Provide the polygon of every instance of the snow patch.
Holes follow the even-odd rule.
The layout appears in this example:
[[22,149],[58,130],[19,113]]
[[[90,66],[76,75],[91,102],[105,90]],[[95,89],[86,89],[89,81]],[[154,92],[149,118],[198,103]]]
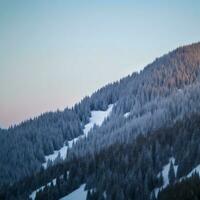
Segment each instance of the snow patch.
[[[31,198],[29,199],[35,200],[36,194],[37,192],[42,191],[44,190],[45,186],[41,186],[41,187],[31,193],[29,197]],[[56,179],[53,179],[52,182],[55,187],[56,184]],[[46,185],[49,186],[51,185],[51,182],[50,182]]]
[[168,164],[167,164],[163,167],[162,171],[158,173],[157,177],[160,177],[162,173],[163,179],[163,185],[161,187],[157,188],[154,189],[154,192],[157,199],[158,192],[165,188],[169,185],[169,180],[168,176],[170,167],[170,163],[172,162],[174,167],[175,176],[176,178],[177,173],[178,165],[175,165],[175,158],[173,157],[172,156],[169,160]]
[[101,126],[105,119],[108,118],[112,110],[114,105],[112,104],[111,104],[107,107],[109,108],[105,111],[91,111],[91,116],[88,124],[86,124],[83,130],[85,136],[87,137],[87,136],[89,132],[94,126],[94,125]]
[[130,112],[126,112],[124,115],[125,118],[128,118],[130,114]]
[[76,190],[64,197],[59,200],[86,200],[87,195],[87,191],[84,190],[85,186],[85,184],[82,185]]
[[[160,191],[165,188],[169,185],[169,180],[168,176],[170,167],[171,160],[172,162],[174,166],[175,178],[177,175],[177,173],[178,165],[174,165],[175,164],[175,160],[173,157],[169,159],[169,163],[163,167],[162,173],[161,171],[157,176],[159,176],[157,177],[161,176],[161,172],[163,176],[163,186],[159,187],[161,188],[156,188],[154,189],[155,197],[157,198],[159,191]],[[195,173],[199,174],[200,177],[200,164],[198,165],[192,170],[187,175],[187,176],[182,177],[178,180],[176,181],[181,181],[187,178],[189,178]]]
[[177,171],[178,166],[174,165],[175,161],[175,160],[173,157],[169,159],[169,163],[163,167],[162,173],[163,177],[163,184],[162,188],[167,188],[165,187],[169,184],[169,180],[168,176],[170,167],[170,163],[172,162],[174,166],[175,177],[176,177]]
[[87,137],[89,132],[90,132],[90,130],[95,126],[93,125],[101,126],[106,118],[108,118],[112,111],[114,104],[111,104],[107,107],[109,108],[105,111],[91,111],[91,116],[89,120],[89,123],[84,126],[83,132],[84,134],[77,137],[70,141],[68,141],[69,147],[70,148],[79,140],[82,138]]
[[179,181],[185,180],[187,178],[193,177],[191,176],[196,173],[200,176],[200,164],[198,165],[187,174],[187,176],[184,176],[179,179]]
[[84,134],[77,137],[69,141],[68,140],[68,145],[69,146],[65,145],[59,150],[54,151],[54,153],[49,155],[45,156],[45,161],[42,165],[46,170],[48,161],[49,160],[53,162],[55,161],[59,154],[60,152],[60,156],[64,161],[65,157],[66,159],[67,153],[68,148],[72,148],[73,144],[74,144],[79,140],[82,138],[87,137],[89,132],[94,126],[94,125],[101,126],[105,119],[108,118],[112,111],[114,104],[111,104],[107,107],[109,108],[105,111],[91,111],[91,116],[89,120],[89,123],[84,126],[83,132]]
[[180,180],[181,181],[187,178],[193,177],[191,176],[196,173],[200,176],[200,164],[198,165],[193,169],[192,168],[191,172],[188,173],[187,176],[181,177]]
[[200,176],[200,165],[196,166],[187,176],[187,178],[189,178],[195,173],[199,174]]
[[45,156],[45,161],[42,165],[45,169],[47,168],[47,164],[49,160],[53,162],[55,161],[59,154],[60,154],[60,158],[64,160],[66,158],[68,146],[64,145],[61,149],[54,151],[54,153],[47,156]]

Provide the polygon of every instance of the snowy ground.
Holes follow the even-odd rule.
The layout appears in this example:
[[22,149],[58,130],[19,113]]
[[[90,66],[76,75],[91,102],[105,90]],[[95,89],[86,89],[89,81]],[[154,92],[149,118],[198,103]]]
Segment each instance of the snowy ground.
[[86,200],[87,195],[87,191],[84,190],[85,186],[85,184],[82,185],[76,190],[64,197],[59,200]]
[[60,156],[62,160],[63,158],[63,161],[66,157],[68,146],[65,146],[65,145],[59,150],[54,151],[54,153],[47,156],[45,156],[45,161],[42,165],[46,170],[48,161],[49,160],[53,161],[51,162],[55,161],[55,160],[58,156],[60,152]]
[[[37,192],[41,191],[46,187],[44,186],[41,187],[31,193],[29,197],[31,198],[29,199],[35,200],[36,194]],[[53,179],[52,181],[54,186],[56,183],[56,179]],[[50,182],[46,185],[50,186],[51,182]]]
[[45,169],[47,168],[47,166],[48,160],[55,161],[59,154],[60,153],[61,158],[64,159],[66,158],[68,148],[70,148],[79,140],[84,137],[87,137],[89,132],[94,126],[96,124],[97,126],[101,126],[105,119],[109,117],[109,116],[112,111],[114,105],[112,104],[111,104],[107,107],[109,108],[105,111],[100,111],[102,110],[96,111],[91,111],[91,116],[88,124],[85,125],[83,130],[84,134],[70,141],[68,141],[68,146],[64,145],[60,150],[54,151],[54,153],[47,156],[45,156],[45,162],[42,164]]
[[174,166],[175,178],[177,174],[177,171],[178,167],[179,166],[175,165],[175,160],[172,156],[169,160],[168,164],[164,166],[162,170],[158,175],[158,177],[161,176],[162,173],[163,179],[163,185],[159,188],[155,188],[154,191],[156,198],[157,196],[159,191],[160,191],[165,188],[166,188],[169,183],[169,179],[168,177],[170,166],[171,160]]
[[103,122],[110,114],[113,108],[113,104],[111,104],[107,107],[109,108],[105,111],[92,111],[91,114],[90,120],[88,124],[86,124],[83,131],[86,136],[86,138],[89,132],[94,126],[96,124],[97,126],[101,126]]

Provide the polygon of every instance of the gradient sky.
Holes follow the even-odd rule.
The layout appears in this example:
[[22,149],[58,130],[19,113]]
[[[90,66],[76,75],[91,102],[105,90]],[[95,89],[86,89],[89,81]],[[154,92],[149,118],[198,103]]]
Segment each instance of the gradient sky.
[[14,124],[31,117],[36,116],[43,112],[53,110],[65,108],[67,106],[71,106],[86,95],[90,95],[93,91],[106,84],[133,72],[141,69],[147,64],[163,54],[181,45],[192,43],[200,40],[200,1],[196,0],[190,1],[186,0],[150,1],[144,0],[136,1],[120,0],[101,0],[97,1],[93,0],[67,0],[59,1],[35,0],[31,1],[27,0],[0,0],[0,127],[7,127],[11,124]]

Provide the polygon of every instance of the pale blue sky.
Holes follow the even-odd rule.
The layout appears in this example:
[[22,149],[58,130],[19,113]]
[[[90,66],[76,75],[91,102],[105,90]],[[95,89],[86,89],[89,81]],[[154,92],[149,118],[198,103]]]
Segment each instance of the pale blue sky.
[[140,69],[156,58],[180,45],[196,42],[200,40],[200,1],[196,0],[190,1],[186,0],[150,1],[146,0],[134,1],[123,0],[119,1],[115,0],[110,1],[106,0],[97,1],[93,0],[50,1],[44,0],[36,0],[32,1],[26,0],[0,0],[0,120],[0,126],[7,127],[11,124],[18,123],[23,120],[38,115],[43,112],[51,110],[62,109],[77,102],[86,95],[90,94],[95,90],[107,83],[111,82]]

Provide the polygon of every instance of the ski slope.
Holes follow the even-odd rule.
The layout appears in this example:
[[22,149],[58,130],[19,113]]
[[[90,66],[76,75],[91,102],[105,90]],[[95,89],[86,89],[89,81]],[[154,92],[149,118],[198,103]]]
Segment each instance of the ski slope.
[[45,161],[42,165],[46,170],[48,161],[49,160],[53,162],[54,162],[60,153],[60,158],[64,160],[66,157],[68,148],[72,148],[73,144],[74,144],[79,140],[82,138],[87,137],[89,132],[91,131],[94,126],[94,125],[101,126],[106,118],[108,118],[112,111],[114,104],[110,104],[108,107],[108,109],[104,111],[98,110],[91,111],[91,116],[89,120],[89,123],[84,126],[83,133],[85,134],[78,136],[79,137],[73,139],[69,141],[68,140],[68,145],[63,144],[65,145],[60,149],[53,152],[55,153],[45,156]]

